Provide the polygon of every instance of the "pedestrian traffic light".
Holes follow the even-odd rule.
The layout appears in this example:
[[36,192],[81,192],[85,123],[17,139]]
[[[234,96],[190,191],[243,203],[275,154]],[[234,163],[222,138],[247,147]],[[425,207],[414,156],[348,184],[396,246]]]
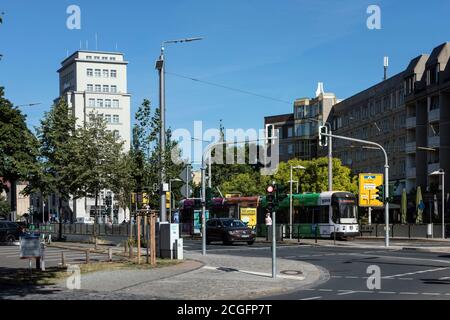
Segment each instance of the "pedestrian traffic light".
[[323,134],[328,134],[328,128],[325,126],[319,126],[319,146],[324,147],[328,146],[328,137]]
[[377,192],[376,193],[376,197],[375,199],[382,203],[385,203],[385,197],[384,186],[382,185],[376,187]]

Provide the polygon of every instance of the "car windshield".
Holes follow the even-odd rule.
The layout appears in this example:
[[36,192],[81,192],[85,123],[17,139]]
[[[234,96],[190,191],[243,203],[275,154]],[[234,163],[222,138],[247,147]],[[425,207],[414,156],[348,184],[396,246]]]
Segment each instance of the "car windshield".
[[246,226],[242,221],[238,220],[223,220],[222,222],[225,227],[246,227]]

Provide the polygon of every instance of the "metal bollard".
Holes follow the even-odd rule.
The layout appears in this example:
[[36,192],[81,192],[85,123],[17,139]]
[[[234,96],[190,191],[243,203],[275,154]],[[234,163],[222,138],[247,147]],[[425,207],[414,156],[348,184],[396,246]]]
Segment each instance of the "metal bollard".
[[64,267],[66,266],[65,261],[65,256],[63,251],[61,251],[61,266]]
[[132,259],[133,259],[133,247],[131,243],[129,245],[129,258]]
[[89,264],[90,262],[90,251],[88,250],[86,250],[86,264]]
[[113,256],[112,252],[112,248],[109,248],[108,251],[108,256],[109,262],[112,262],[113,258],[111,257]]

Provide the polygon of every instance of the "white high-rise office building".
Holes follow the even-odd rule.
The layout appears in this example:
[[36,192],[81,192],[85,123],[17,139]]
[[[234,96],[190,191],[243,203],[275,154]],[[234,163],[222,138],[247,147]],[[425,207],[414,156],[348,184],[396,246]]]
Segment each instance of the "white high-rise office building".
[[[60,97],[65,97],[74,115],[77,119],[77,125],[81,126],[89,120],[89,116],[92,112],[103,115],[108,129],[124,141],[125,152],[131,148],[131,97],[127,89],[127,63],[122,53],[79,50],[61,62],[62,67],[58,70],[60,82]],[[92,218],[95,207],[93,199],[79,199],[69,204],[71,210],[75,219],[85,219]],[[110,217],[114,221],[119,223],[128,218],[123,211],[116,207]],[[104,190],[100,196],[99,206],[104,206],[104,198],[109,191]]]

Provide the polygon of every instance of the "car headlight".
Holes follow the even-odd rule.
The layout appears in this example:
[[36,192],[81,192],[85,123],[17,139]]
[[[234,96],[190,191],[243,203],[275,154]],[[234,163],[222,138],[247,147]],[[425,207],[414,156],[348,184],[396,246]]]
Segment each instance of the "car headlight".
[[254,230],[251,231],[252,234],[256,234],[256,231]]
[[230,231],[228,233],[231,235],[233,235],[237,232],[235,231]]

